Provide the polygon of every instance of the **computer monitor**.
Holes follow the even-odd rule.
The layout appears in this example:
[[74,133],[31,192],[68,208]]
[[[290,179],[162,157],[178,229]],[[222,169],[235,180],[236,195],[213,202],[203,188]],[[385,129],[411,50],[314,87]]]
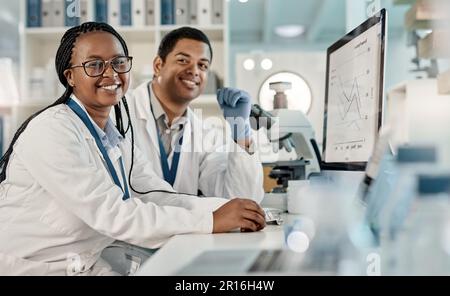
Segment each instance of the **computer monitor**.
[[384,95],[384,72],[386,37],[386,12],[384,9],[366,21],[328,48],[327,53],[326,82],[323,141],[322,170],[348,170],[363,171],[373,151],[382,121],[382,115]]

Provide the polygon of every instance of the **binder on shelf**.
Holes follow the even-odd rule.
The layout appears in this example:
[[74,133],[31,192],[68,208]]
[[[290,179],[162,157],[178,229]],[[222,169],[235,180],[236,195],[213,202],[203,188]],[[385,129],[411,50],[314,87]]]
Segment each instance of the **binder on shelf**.
[[169,25],[174,24],[174,0],[161,0],[161,24],[164,25]]
[[[81,17],[80,19],[81,13],[81,1],[77,3],[72,1],[69,1],[65,0],[65,26],[71,27],[79,25],[80,23]],[[77,8],[76,5],[80,5]]]
[[53,7],[52,0],[42,0],[41,5],[41,13],[42,27],[49,27],[53,26]]
[[41,4],[42,4],[41,0],[27,0],[27,6],[26,4],[27,12],[27,27],[41,27],[42,23],[41,14]]
[[146,9],[146,13],[145,18],[146,25],[150,26],[154,26],[155,24],[155,0],[146,0],[146,6],[145,4]]
[[197,11],[198,25],[207,25],[211,24],[211,1],[209,0],[197,0]]
[[132,10],[131,5],[132,7],[131,0],[120,0],[120,25],[123,26],[131,26],[132,24],[132,20],[131,16]]
[[198,23],[198,19],[197,12],[198,14],[197,7],[197,0],[186,0],[188,1],[189,9],[188,8],[189,14],[189,24],[193,25],[197,25]]
[[211,23],[214,24],[223,24],[223,1],[221,0],[210,0],[213,2],[211,3],[212,9],[211,7],[212,11],[211,16],[212,16]]
[[52,26],[57,27],[64,27],[65,23],[65,17],[66,13],[65,6],[65,0],[53,0],[52,3]]
[[112,26],[119,26],[120,24],[120,0],[109,0],[108,13],[108,23]]
[[89,21],[88,11],[89,9],[88,1],[91,1],[89,0],[81,0],[80,3],[80,21],[78,22],[83,23]]
[[132,25],[135,27],[140,27],[145,26],[146,6],[146,1],[144,0],[133,0],[132,3]]
[[95,20],[98,22],[108,22],[108,4],[107,0],[96,0],[95,5]]
[[175,24],[180,25],[190,24],[189,23],[189,18],[188,20],[189,14],[189,10],[188,12],[189,6],[189,2],[185,0],[175,0]]

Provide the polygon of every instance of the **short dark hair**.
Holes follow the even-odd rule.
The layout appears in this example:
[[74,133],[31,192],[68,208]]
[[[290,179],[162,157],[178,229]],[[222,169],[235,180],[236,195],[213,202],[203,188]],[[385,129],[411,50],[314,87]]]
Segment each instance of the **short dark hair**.
[[211,59],[212,61],[213,54],[212,47],[208,38],[205,33],[197,29],[190,27],[181,27],[170,32],[164,36],[159,46],[158,51],[158,55],[164,62],[167,56],[174,48],[179,40],[184,39],[190,39],[202,42],[208,45],[210,53]]

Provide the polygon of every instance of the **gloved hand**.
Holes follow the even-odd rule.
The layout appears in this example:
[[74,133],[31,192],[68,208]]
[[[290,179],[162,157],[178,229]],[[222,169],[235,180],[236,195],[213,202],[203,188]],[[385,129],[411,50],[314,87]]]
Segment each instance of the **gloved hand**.
[[219,105],[223,112],[224,117],[230,125],[232,134],[234,140],[242,140],[250,137],[251,131],[249,119],[251,108],[251,100],[250,95],[246,92],[238,89],[232,88],[222,88],[217,91],[217,98]]

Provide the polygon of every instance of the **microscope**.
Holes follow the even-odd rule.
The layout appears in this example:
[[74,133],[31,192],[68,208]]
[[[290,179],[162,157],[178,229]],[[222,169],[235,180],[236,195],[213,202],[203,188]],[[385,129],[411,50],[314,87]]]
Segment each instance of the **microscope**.
[[274,110],[269,113],[256,104],[252,106],[251,113],[251,123],[254,130],[265,128],[267,132],[267,136],[273,147],[274,152],[284,149],[288,152],[295,151],[297,159],[285,161],[279,161],[269,164],[264,165],[273,167],[269,175],[270,178],[276,179],[279,186],[273,189],[271,193],[287,193],[288,181],[295,180],[307,180],[312,174],[320,174],[320,153],[316,142],[313,128],[306,116],[302,111],[287,109],[287,98],[285,91],[292,88],[291,82],[275,82],[270,84],[270,88],[276,92],[274,99]]

